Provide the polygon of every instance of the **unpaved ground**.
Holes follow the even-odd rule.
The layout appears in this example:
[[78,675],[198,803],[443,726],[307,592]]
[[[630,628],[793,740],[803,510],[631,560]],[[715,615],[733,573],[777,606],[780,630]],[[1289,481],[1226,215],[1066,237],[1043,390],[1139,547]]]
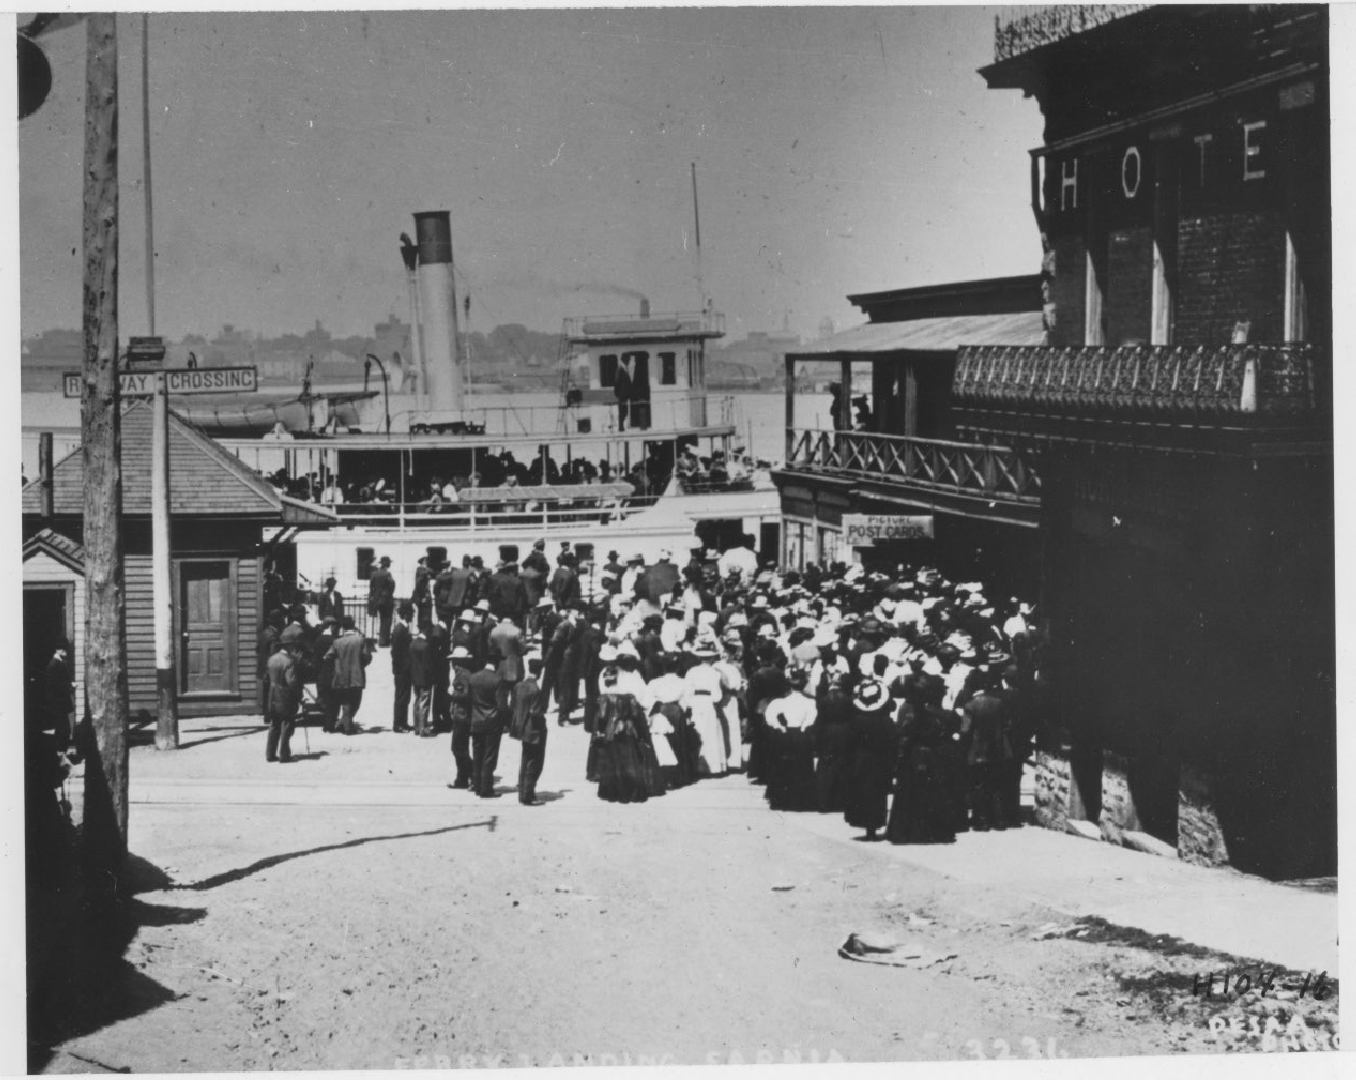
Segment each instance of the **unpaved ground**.
[[[286,767],[262,762],[262,729],[246,720],[185,722],[185,749],[173,754],[133,750],[132,848],[138,857],[137,929],[118,975],[88,989],[104,1008],[98,1029],[72,1014],[65,1039],[36,1058],[46,1071],[161,1071],[789,1061],[855,1061],[1131,1054],[1262,1049],[1262,1031],[1211,1032],[1210,1017],[1246,1016],[1241,1004],[1192,996],[1192,974],[1219,970],[1234,961],[1099,927],[1082,927],[1012,892],[968,885],[907,862],[908,850],[854,841],[850,829],[807,831],[804,818],[772,813],[742,776],[709,781],[640,806],[605,805],[583,779],[586,738],[578,729],[551,729],[542,808],[522,808],[508,789],[516,778],[517,746],[506,738],[499,771],[506,797],[486,801],[449,789],[447,736],[428,741],[382,732],[347,738],[310,732],[310,757]],[[836,952],[850,932],[894,930],[948,960],[921,971],[850,962]],[[1275,1002],[1280,1027],[1296,1007],[1309,1016],[1313,1047],[1335,1030],[1337,1001]],[[962,837],[954,850],[998,837]]]

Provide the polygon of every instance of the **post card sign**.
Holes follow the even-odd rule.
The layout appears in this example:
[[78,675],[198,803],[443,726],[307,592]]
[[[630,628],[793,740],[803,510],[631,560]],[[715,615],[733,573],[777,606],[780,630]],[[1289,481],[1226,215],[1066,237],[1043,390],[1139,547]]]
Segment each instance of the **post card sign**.
[[849,546],[866,546],[883,541],[934,539],[934,517],[930,515],[871,515],[845,514],[842,519],[844,542]]

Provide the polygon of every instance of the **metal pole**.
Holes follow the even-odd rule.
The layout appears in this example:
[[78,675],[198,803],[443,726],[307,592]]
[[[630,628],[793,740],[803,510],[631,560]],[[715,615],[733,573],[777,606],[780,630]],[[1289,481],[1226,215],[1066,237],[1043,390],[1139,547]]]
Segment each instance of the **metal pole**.
[[153,627],[156,657],[157,725],[155,744],[158,750],[176,749],[180,746],[177,707],[177,686],[173,624],[172,554],[170,520],[170,483],[168,417],[168,396],[164,371],[157,373],[153,410],[151,479]]
[[156,332],[154,286],[154,261],[151,158],[149,107],[149,14],[142,14],[143,47],[142,52],[142,115],[143,137],[143,178],[144,184],[146,284],[147,295],[149,334],[154,336]]

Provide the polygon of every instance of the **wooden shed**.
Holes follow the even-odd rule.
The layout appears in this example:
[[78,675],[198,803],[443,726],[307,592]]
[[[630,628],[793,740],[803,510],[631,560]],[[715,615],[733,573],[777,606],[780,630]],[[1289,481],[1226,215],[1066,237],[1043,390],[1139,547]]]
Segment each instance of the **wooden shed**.
[[[337,520],[329,510],[286,497],[201,431],[171,412],[169,420],[170,495],[173,581],[180,713],[185,716],[256,712],[257,682],[256,644],[263,613],[262,582],[265,561],[296,528],[329,526]],[[152,407],[138,401],[126,407],[121,420],[129,708],[134,721],[155,716],[156,688],[152,601],[151,527],[151,463]],[[58,581],[39,587],[40,575],[53,575],[56,563],[72,574],[77,551],[83,576],[83,462],[79,448],[54,466],[51,517],[42,516],[41,478],[23,488],[25,583],[30,580],[27,564],[41,558],[32,571],[34,588],[58,586]],[[83,677],[83,650],[75,634],[83,635],[83,611],[77,616],[73,592],[70,614],[77,680]]]
[[26,540],[22,550],[24,680],[26,706],[31,704],[29,696],[60,641],[71,642],[75,701],[83,702],[85,603],[84,553],[80,544],[48,528],[43,528]]

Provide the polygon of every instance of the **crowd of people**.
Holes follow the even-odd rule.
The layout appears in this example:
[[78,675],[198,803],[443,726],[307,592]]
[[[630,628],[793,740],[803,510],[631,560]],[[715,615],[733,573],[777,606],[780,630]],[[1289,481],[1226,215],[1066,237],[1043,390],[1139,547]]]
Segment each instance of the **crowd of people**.
[[[395,681],[392,730],[426,738],[450,732],[455,774],[450,786],[492,798],[500,739],[506,733],[524,744],[517,797],[534,805],[550,725],[582,725],[591,737],[587,773],[603,800],[636,803],[704,779],[740,772],[762,786],[772,809],[841,814],[867,837],[902,843],[948,843],[959,832],[1019,825],[1021,776],[1046,715],[1045,638],[1030,603],[986,598],[981,582],[948,582],[935,568],[898,565],[889,573],[837,563],[781,573],[760,565],[748,536],[724,553],[695,547],[681,566],[667,552],[653,564],[611,551],[601,566],[584,566],[568,542],[550,561],[541,539],[520,563],[515,546],[504,545],[494,571],[470,555],[458,566],[421,564],[408,597],[398,601],[386,558],[374,573],[368,611],[380,618]],[[337,640],[323,611],[319,633],[297,624],[278,631],[278,641],[311,639],[305,654],[343,669],[343,620]],[[350,685],[338,700],[340,731],[351,723],[357,704]],[[350,660],[344,682],[362,673]]]

